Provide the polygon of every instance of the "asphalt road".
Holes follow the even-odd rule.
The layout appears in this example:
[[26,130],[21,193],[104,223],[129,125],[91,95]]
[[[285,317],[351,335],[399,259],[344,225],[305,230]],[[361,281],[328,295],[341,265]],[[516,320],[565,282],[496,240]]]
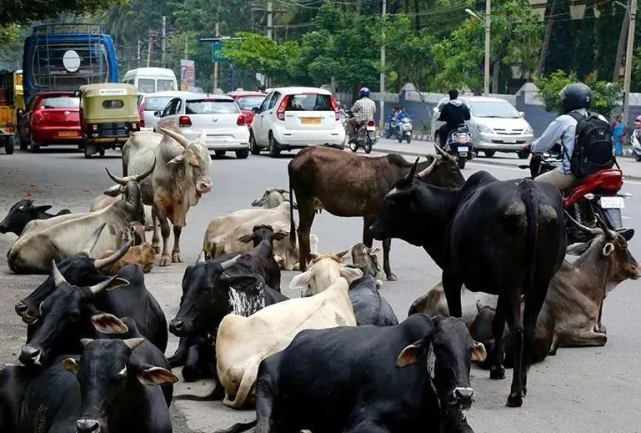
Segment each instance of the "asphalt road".
[[[639,283],[628,281],[617,288],[606,300],[603,322],[608,328],[609,342],[602,348],[563,349],[554,357],[532,367],[529,378],[528,394],[523,408],[511,409],[504,406],[509,390],[511,375],[505,381],[490,381],[487,372],[472,368],[472,385],[477,393],[476,402],[467,416],[476,432],[566,433],[640,432],[637,413],[641,405],[640,354],[641,341],[638,337],[640,302]],[[224,159],[211,161],[213,188],[189,214],[182,238],[183,263],[164,268],[156,267],[146,278],[147,285],[158,299],[170,320],[177,312],[181,289],[180,284],[185,267],[197,259],[206,225],[211,218],[245,208],[269,186],[288,187],[286,166],[290,159],[287,155],[274,161],[266,156],[252,156],[247,160]],[[40,204],[54,204],[54,212],[65,207],[75,212],[87,211],[93,198],[112,185],[103,169],[107,167],[115,173],[121,172],[119,152],[108,152],[108,158],[85,160],[81,153],[48,150],[38,155],[19,152],[11,156],[0,154],[0,216],[4,216],[13,203],[27,195]],[[392,266],[399,278],[399,282],[385,282],[382,292],[402,321],[412,301],[440,279],[440,271],[423,250],[397,240],[392,243]],[[42,282],[43,276],[16,276],[9,271],[4,258],[15,236],[0,234],[0,363],[13,363],[25,337],[26,327],[13,312],[13,304]],[[253,419],[253,411],[234,411],[219,403],[174,402],[174,432],[212,432],[238,422]],[[313,232],[318,235],[320,252],[335,252],[347,249],[361,240],[362,220],[339,218],[324,212],[316,217]],[[627,181],[623,191],[634,194],[626,203],[625,225],[641,230],[637,216],[641,210],[641,182]],[[524,172],[514,168],[489,165],[478,159],[463,170],[466,176],[482,168],[503,179],[521,177]],[[176,394],[196,392],[205,393],[211,388],[209,383],[177,384]],[[294,272],[283,272],[283,293],[297,296],[287,288]],[[641,258],[641,241],[633,239],[630,247]],[[172,354],[177,340],[172,336],[168,353]]]

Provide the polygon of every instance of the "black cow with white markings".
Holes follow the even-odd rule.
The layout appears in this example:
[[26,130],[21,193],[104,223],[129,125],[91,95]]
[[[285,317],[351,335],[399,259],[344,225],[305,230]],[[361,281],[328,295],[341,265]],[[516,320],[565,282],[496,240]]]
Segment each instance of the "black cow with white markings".
[[[461,317],[461,288],[463,284],[470,290],[499,295],[497,312],[493,324],[494,339],[501,342],[506,320],[515,339],[515,367],[511,390],[506,404],[511,407],[520,407],[526,393],[527,377],[536,321],[546,296],[550,281],[564,260],[566,244],[562,198],[559,190],[548,184],[524,180],[499,181],[487,172],[478,172],[472,175],[461,189],[447,189],[431,186],[414,177],[414,170],[385,196],[382,213],[371,228],[376,239],[399,238],[417,246],[422,246],[443,271],[442,280],[450,314],[455,317]],[[503,379],[506,371],[502,365],[504,347],[500,342],[491,355],[491,379]],[[520,309],[521,295],[526,298],[523,318]]]
[[256,426],[256,433],[283,432],[297,432],[303,429],[326,433],[401,433],[425,431],[448,433],[473,433],[461,410],[470,409],[475,394],[469,383],[470,361],[484,359],[485,351],[482,345],[473,342],[463,322],[457,319],[438,317],[433,319],[426,315],[418,314],[410,317],[399,325],[386,327],[366,326],[301,331],[285,350],[266,359],[260,365],[256,389],[256,422],[234,425],[226,433],[242,432]]

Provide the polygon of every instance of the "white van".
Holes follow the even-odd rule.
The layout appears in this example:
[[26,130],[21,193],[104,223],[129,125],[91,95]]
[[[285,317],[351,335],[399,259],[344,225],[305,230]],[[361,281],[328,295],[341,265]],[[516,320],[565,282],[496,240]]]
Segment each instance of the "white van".
[[123,83],[131,84],[135,86],[141,94],[154,93],[158,92],[173,91],[177,91],[177,77],[171,69],[148,67],[150,68],[138,68],[126,72],[122,80]]

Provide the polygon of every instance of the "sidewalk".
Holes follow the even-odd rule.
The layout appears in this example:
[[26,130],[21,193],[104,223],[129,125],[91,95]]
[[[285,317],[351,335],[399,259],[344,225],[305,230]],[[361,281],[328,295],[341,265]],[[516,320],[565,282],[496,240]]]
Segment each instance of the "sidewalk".
[[[399,143],[393,140],[381,139],[374,147],[374,151],[393,153],[397,153],[412,156],[424,156],[427,154],[434,154],[435,152],[432,141],[413,141],[409,144],[403,143]],[[479,163],[493,165],[509,166],[515,168],[519,165],[528,163],[528,160],[520,160],[515,153],[503,153],[497,152],[494,157],[490,158],[485,157],[482,151],[478,157],[470,162],[470,164]],[[641,180],[641,163],[630,157],[619,157],[617,161],[621,168],[626,178],[637,180]]]

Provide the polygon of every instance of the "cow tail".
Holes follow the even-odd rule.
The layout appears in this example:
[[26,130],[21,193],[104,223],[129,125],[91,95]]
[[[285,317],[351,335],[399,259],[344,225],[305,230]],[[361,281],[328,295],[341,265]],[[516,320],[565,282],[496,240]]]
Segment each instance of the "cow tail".
[[296,230],[294,218],[294,207],[293,192],[291,178],[291,169],[289,169],[289,188],[290,210],[290,222],[289,245],[289,249],[291,254],[293,255],[295,251],[296,247]]
[[240,409],[245,405],[250,394],[256,383],[260,361],[261,360],[254,360],[244,370],[237,392],[233,400],[229,399],[227,392],[223,403],[226,405],[235,409]]
[[527,222],[526,239],[526,263],[528,263],[528,273],[524,283],[525,290],[522,294],[532,293],[534,286],[534,280],[536,273],[536,263],[537,249],[538,227],[539,197],[535,188],[531,180],[523,180],[520,185],[521,187],[521,199],[525,205]]
[[238,423],[226,430],[220,430],[214,433],[237,433],[244,432],[256,426],[257,424],[257,420],[256,420],[246,423]]

